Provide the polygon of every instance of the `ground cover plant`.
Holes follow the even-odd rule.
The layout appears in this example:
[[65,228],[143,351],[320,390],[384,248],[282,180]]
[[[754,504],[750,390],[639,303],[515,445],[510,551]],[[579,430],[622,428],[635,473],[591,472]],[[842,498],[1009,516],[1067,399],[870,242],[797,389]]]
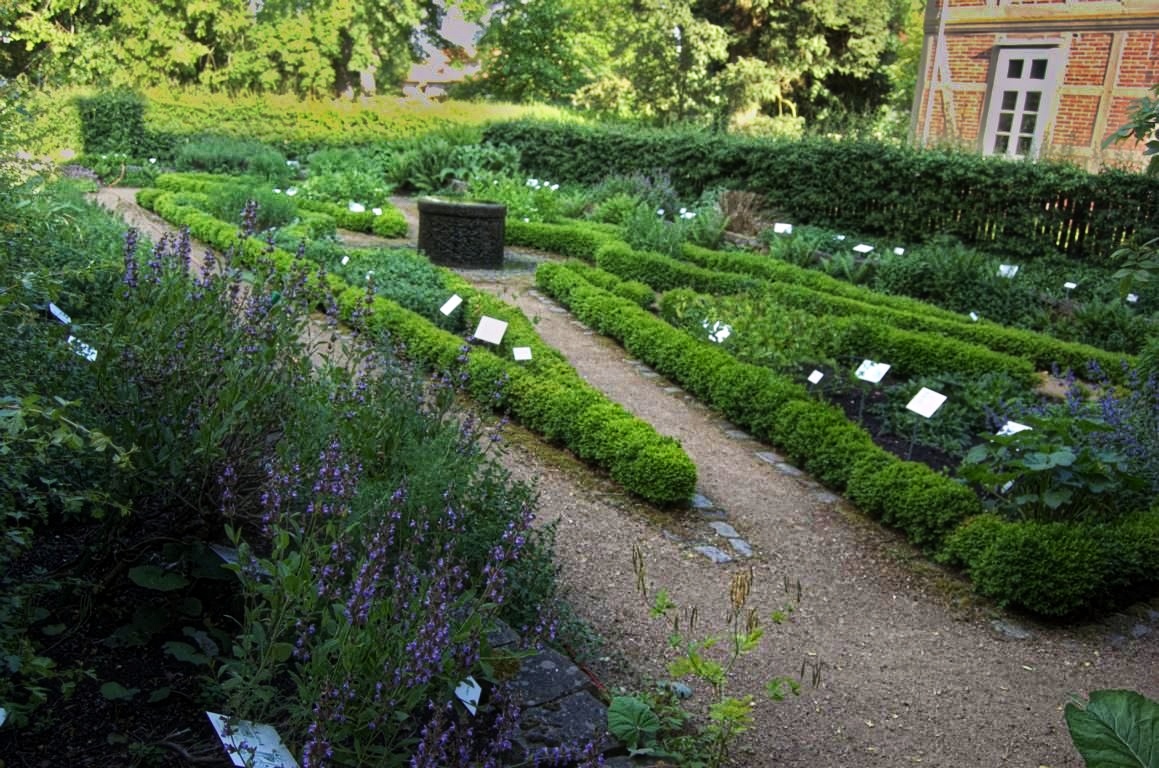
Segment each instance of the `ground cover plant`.
[[[504,751],[515,712],[500,690],[500,653],[484,639],[500,614],[532,636],[553,586],[549,529],[529,529],[532,497],[482,454],[491,442],[476,419],[451,419],[457,378],[427,380],[381,347],[375,359],[356,358],[355,369],[314,369],[302,334],[304,313],[313,303],[307,273],[281,274],[258,262],[244,274],[214,257],[191,273],[187,239],[147,246],[126,235],[123,255],[95,250],[118,279],[87,291],[91,303],[71,302],[55,265],[36,265],[34,253],[54,244],[67,245],[70,229],[45,227],[39,211],[3,195],[5,231],[29,248],[27,259],[4,260],[3,325],[13,331],[4,385],[2,446],[7,465],[21,471],[5,473],[1,632],[9,672],[0,687],[7,725],[0,734],[4,755],[33,760],[55,741],[54,754],[74,765],[120,762],[167,764],[211,741],[203,709],[273,721],[307,764],[407,764],[418,754],[430,765],[470,764]],[[446,694],[472,672],[494,693],[481,716],[496,726],[472,732],[459,727]],[[55,299],[75,312],[67,326],[44,313],[43,299]],[[368,686],[365,698],[329,698],[350,685]],[[231,567],[210,546],[219,543],[236,548]],[[62,722],[71,736],[59,743]]]

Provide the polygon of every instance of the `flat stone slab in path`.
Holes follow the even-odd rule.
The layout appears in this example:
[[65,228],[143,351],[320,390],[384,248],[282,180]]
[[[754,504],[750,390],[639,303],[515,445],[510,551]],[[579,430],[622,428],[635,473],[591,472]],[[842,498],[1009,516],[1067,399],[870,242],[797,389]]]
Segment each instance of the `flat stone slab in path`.
[[589,678],[568,658],[551,649],[545,649],[535,655],[522,661],[519,672],[510,683],[512,691],[524,709],[536,707],[580,691],[594,692],[594,686]]

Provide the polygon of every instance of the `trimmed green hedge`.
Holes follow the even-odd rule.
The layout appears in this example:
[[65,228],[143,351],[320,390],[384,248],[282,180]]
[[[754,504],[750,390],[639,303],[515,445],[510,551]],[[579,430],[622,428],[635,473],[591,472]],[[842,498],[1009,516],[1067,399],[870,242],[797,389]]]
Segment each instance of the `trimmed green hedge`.
[[716,294],[731,294],[747,292],[757,287],[759,283],[753,278],[732,273],[720,272],[688,264],[661,254],[638,251],[621,242],[608,242],[596,250],[595,259],[597,266],[626,280],[637,280],[659,291],[665,291],[681,287],[688,287],[700,292]]
[[564,256],[593,262],[596,251],[605,243],[620,241],[619,236],[579,222],[564,224],[551,224],[535,222],[525,222],[516,219],[508,218],[505,224],[505,239],[508,244],[540,249]]
[[1051,162],[1017,163],[954,150],[919,150],[867,141],[773,140],[678,130],[649,130],[623,125],[578,125],[525,120],[491,125],[484,132],[486,141],[511,145],[521,150],[523,169],[532,176],[594,185],[609,175],[665,170],[682,194],[693,197],[714,186],[762,193],[770,205],[797,222],[844,228],[912,243],[924,242],[934,235],[952,235],[978,248],[1022,259],[1062,252],[1073,258],[1105,262],[1124,239],[1137,234],[1142,240],[1159,232],[1159,179],[1116,170],[1093,175],[1071,165]]
[[[652,426],[634,417],[581,379],[558,352],[540,341],[530,322],[518,311],[494,297],[474,290],[460,278],[448,277],[448,288],[465,297],[466,310],[475,322],[484,313],[510,323],[502,345],[494,352],[486,347],[470,347],[462,364],[464,339],[432,324],[429,320],[383,297],[374,297],[368,305],[365,288],[353,288],[335,275],[326,275],[327,285],[317,285],[317,266],[254,238],[240,238],[238,228],[192,207],[178,204],[174,193],[138,195],[151,203],[152,209],[172,223],[189,228],[191,236],[221,250],[232,249],[240,264],[251,264],[267,258],[281,271],[303,270],[316,290],[334,292],[342,317],[352,323],[356,317],[367,329],[387,332],[404,343],[408,355],[438,370],[456,370],[461,363],[468,376],[468,388],[477,400],[516,417],[527,428],[572,448],[580,457],[593,461],[630,491],[655,504],[686,503],[696,488],[696,468],[675,439],[659,435]],[[533,358],[529,365],[509,359],[512,346],[532,346]],[[589,410],[602,407],[617,417],[609,420],[582,418]],[[587,424],[588,431],[581,434],[576,425]]]
[[934,551],[959,522],[982,510],[975,495],[959,483],[920,464],[905,464],[912,468],[897,476],[886,472],[900,461],[876,447],[864,429],[850,423],[838,409],[814,400],[804,388],[762,367],[741,363],[714,344],[694,338],[630,302],[588,283],[580,274],[563,264],[543,263],[537,269],[536,284],[566,306],[592,328],[621,342],[629,352],[761,439],[782,447],[789,456],[831,487],[844,491],[859,458],[871,454],[883,462],[874,476],[887,503],[895,499],[905,504],[905,512],[890,521],[907,531],[914,543]]
[[1071,615],[1143,594],[1159,585],[1159,508],[1128,517],[1114,525],[1013,523],[982,512],[981,502],[969,487],[920,463],[903,461],[875,445],[864,430],[847,420],[840,410],[812,399],[803,388],[762,368],[737,362],[716,345],[689,336],[634,305],[591,284],[566,264],[544,263],[537,272],[537,284],[593,328],[620,341],[629,352],[673,380],[760,439],[774,444],[824,484],[843,492],[867,514],[905,532],[916,545],[968,570],[978,592],[1005,604],[1049,616]]

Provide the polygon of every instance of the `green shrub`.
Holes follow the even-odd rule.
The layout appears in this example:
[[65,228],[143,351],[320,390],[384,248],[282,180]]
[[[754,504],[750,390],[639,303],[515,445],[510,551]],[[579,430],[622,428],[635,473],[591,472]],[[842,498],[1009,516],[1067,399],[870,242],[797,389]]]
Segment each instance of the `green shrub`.
[[297,215],[297,209],[292,198],[264,189],[238,185],[220,185],[207,194],[206,210],[218,219],[239,226],[245,224],[244,217],[247,207],[251,202],[256,204],[256,218],[252,221],[253,232],[259,232],[286,225],[294,221]]
[[120,89],[98,93],[88,97],[79,97],[75,100],[80,119],[81,135],[85,153],[94,155],[120,153],[129,157],[146,157],[147,142],[144,118],[145,102],[141,95],[129,90]]
[[174,163],[178,171],[196,171],[218,174],[251,174],[263,179],[273,186],[283,186],[292,176],[284,155],[258,141],[221,136],[203,136],[181,145],[176,152]]
[[594,263],[596,251],[605,244],[617,240],[614,235],[596,228],[578,223],[559,224],[557,225],[508,219],[506,223],[505,234],[506,240],[509,244],[536,248],[571,258],[575,258]]
[[1095,599],[1102,594],[1105,574],[1115,566],[1104,560],[1104,547],[1088,527],[1059,523],[1023,522],[1006,524],[996,530],[992,542],[981,551],[970,565],[970,574],[978,593],[995,598],[1002,606],[1018,606],[1045,616],[1064,616],[1092,606]]
[[634,280],[644,283],[657,291],[666,291],[674,288],[687,287],[703,292],[721,294],[741,293],[755,286],[757,282],[745,276],[718,272],[687,264],[661,254],[635,250],[625,244],[611,241],[597,249],[595,257],[598,266],[624,280]]

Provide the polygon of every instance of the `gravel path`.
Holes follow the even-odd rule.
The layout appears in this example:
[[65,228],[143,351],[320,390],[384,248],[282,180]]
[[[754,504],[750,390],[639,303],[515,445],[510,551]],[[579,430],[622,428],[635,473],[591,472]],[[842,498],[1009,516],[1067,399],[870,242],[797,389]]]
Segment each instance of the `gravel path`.
[[[534,292],[526,271],[462,273],[481,288],[502,296],[535,320],[543,340],[560,350],[587,381],[665,434],[678,438],[699,469],[702,508],[665,514],[637,502],[569,456],[517,431],[503,459],[514,475],[538,484],[540,519],[558,522],[557,548],[563,586],[576,611],[606,639],[603,658],[592,666],[610,686],[631,685],[662,678],[667,657],[666,628],[652,619],[637,592],[631,558],[634,543],[644,551],[649,584],[669,591],[677,605],[698,607],[701,633],[722,629],[732,573],[752,567],[755,577],[750,604],[764,616],[786,603],[785,582],[802,584],[803,600],[787,624],[768,627],[762,647],[739,663],[730,681],[733,693],[756,695],[755,728],[742,737],[734,754],[737,766],[893,766],[918,764],[951,768],[1007,766],[1080,766],[1061,715],[1068,696],[1102,688],[1132,688],[1159,699],[1159,600],[1084,626],[1054,627],[1007,614],[971,596],[966,582],[929,564],[897,535],[885,531],[729,424],[627,356],[619,346],[588,331],[561,308]],[[776,704],[762,697],[763,682],[778,674],[799,674],[803,665],[822,670],[818,687],[804,686],[799,697]],[[158,225],[121,190],[102,190],[103,201],[137,227]],[[731,525],[754,554],[743,558],[717,531]],[[697,546],[714,546],[735,558],[719,565],[696,551]],[[697,690],[692,703],[705,701],[705,693]]]

